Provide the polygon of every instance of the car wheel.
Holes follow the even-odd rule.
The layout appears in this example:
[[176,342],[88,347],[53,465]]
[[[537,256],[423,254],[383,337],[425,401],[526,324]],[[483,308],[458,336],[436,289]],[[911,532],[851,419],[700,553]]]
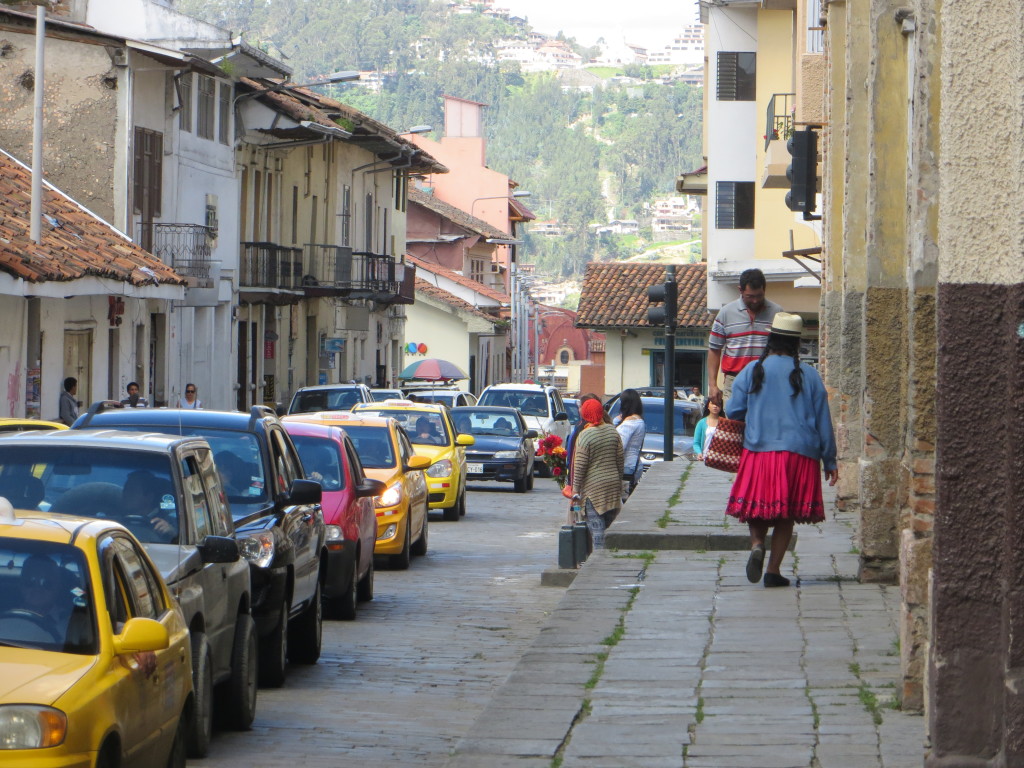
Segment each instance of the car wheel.
[[307,665],[315,664],[320,657],[322,645],[322,611],[321,590],[319,580],[311,603],[289,628],[289,659],[296,663]]
[[357,599],[362,602],[368,602],[374,600],[374,558],[371,553],[366,574],[359,580],[357,590]]
[[240,614],[236,622],[231,661],[231,676],[225,685],[227,696],[226,706],[221,709],[225,724],[232,729],[242,731],[249,729],[255,717],[258,684],[257,655],[257,641],[254,621],[249,614]]
[[459,508],[460,517],[464,517],[467,511],[466,492],[464,487],[462,493],[460,497]]
[[186,742],[188,727],[185,713],[182,713],[179,717],[178,723],[176,728],[167,763],[167,768],[186,768]]
[[528,472],[524,472],[524,476],[520,478],[514,479],[514,489],[516,493],[525,493],[527,490],[527,478],[525,475],[529,474]]
[[406,519],[403,548],[400,553],[391,556],[390,560],[390,564],[393,569],[400,570],[405,570],[409,568],[410,564],[410,543],[411,509]]
[[422,556],[426,554],[428,549],[428,533],[429,515],[424,515],[423,524],[421,528],[420,536],[415,543],[413,543],[410,549],[411,554],[417,556]]
[[348,575],[345,594],[327,601],[328,613],[328,618],[336,618],[349,621],[356,619],[357,589],[357,580],[356,576],[357,562],[354,557]]
[[527,490],[532,491],[534,487],[534,478],[532,470],[527,474],[526,483],[527,481]]
[[258,654],[259,672],[259,684],[265,687],[281,687],[285,681],[288,650],[288,624],[289,602],[287,596],[280,608],[280,618],[278,624],[270,634],[261,640]]
[[443,520],[447,522],[455,522],[459,521],[460,517],[459,496],[458,495],[451,507],[443,509]]
[[95,768],[117,768],[119,763],[118,754],[118,749],[116,744],[112,738],[108,738],[107,742],[103,745],[97,758]]
[[197,631],[191,634],[194,698],[190,721],[187,731],[187,757],[202,758],[207,754],[212,736],[213,702],[213,676],[210,646],[205,633]]

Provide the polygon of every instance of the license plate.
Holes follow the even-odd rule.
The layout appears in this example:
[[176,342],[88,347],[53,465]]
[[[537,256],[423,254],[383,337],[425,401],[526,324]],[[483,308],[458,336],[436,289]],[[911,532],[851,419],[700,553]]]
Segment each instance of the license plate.
[[482,463],[467,463],[467,472],[470,474],[482,474],[484,470]]

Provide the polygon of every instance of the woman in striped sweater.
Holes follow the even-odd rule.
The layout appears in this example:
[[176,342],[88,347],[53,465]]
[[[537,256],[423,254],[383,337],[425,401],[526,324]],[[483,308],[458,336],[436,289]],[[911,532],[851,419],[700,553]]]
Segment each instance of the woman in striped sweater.
[[[575,495],[581,499],[587,515],[588,525],[594,535],[594,547],[603,547],[603,530],[613,522],[619,511],[621,500],[624,453],[622,443],[616,428],[604,420],[604,411],[599,401],[590,400],[580,405],[581,417],[588,423],[575,441],[571,486]],[[603,524],[598,526],[596,518],[600,518]]]

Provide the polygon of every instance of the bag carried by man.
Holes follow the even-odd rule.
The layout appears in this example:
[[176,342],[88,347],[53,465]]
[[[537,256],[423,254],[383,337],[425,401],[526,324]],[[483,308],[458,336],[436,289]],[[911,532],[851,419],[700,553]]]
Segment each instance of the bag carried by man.
[[717,426],[707,449],[704,453],[704,462],[706,466],[735,474],[738,470],[743,447],[745,422],[737,420],[720,417]]

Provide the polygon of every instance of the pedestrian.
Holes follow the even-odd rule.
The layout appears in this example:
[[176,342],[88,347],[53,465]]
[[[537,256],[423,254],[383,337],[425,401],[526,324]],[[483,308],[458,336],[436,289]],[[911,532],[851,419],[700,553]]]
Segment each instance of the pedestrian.
[[692,386],[689,395],[687,395],[686,400],[697,403],[703,407],[705,404],[705,399],[698,386]]
[[824,520],[820,465],[830,486],[837,482],[836,445],[826,392],[819,374],[813,367],[798,360],[802,320],[798,315],[780,312],[773,318],[765,350],[754,364],[747,366],[736,378],[727,408],[728,418],[745,420],[744,446],[725,513],[749,524],[751,549],[745,572],[750,583],[759,582],[764,565],[765,541],[769,528],[773,528],[771,550],[764,576],[764,587],[786,587],[791,582],[780,574],[780,566],[791,539],[795,523],[816,523]]
[[575,440],[572,475],[573,498],[581,501],[595,548],[604,548],[604,531],[613,523],[619,512],[621,502],[624,455],[622,442],[614,426],[608,422],[600,401],[596,398],[582,403],[580,409],[582,418],[587,424]]
[[76,398],[77,390],[77,379],[73,377],[66,377],[63,383],[63,390],[60,395],[59,400],[59,411],[58,420],[64,424],[70,427],[79,416],[79,408],[81,404]]
[[643,405],[639,393],[634,389],[625,389],[619,397],[620,412],[615,421],[616,427],[623,445],[624,453],[624,464],[622,498],[623,503],[635,488],[643,471],[641,453],[646,433],[646,427],[643,418]]
[[139,394],[140,388],[137,382],[132,381],[128,383],[126,389],[127,397],[120,401],[122,406],[135,408],[138,407],[148,407],[148,401]]
[[[566,452],[566,478],[572,478],[572,461],[577,437],[588,424],[586,420],[581,417],[580,420],[573,428],[567,436],[564,445]],[[597,394],[590,393],[582,395],[579,399],[579,407],[589,400],[597,401],[600,405],[601,401]]]
[[[746,365],[757,360],[764,348],[773,317],[783,308],[765,298],[766,280],[762,270],[752,268],[741,272],[739,284],[739,298],[723,306],[716,316],[709,337],[707,368],[709,387],[708,399],[717,399],[720,394],[724,397],[723,404],[727,409],[735,378]],[[719,390],[718,379],[720,370],[723,375],[723,388]]]
[[697,456],[697,460],[703,460],[705,453],[718,424],[722,411],[721,403],[717,400],[708,400],[704,407],[704,417],[696,424],[693,441],[693,451]]
[[197,396],[197,386],[193,383],[186,383],[184,396],[179,399],[178,407],[182,409],[203,409],[202,403]]

